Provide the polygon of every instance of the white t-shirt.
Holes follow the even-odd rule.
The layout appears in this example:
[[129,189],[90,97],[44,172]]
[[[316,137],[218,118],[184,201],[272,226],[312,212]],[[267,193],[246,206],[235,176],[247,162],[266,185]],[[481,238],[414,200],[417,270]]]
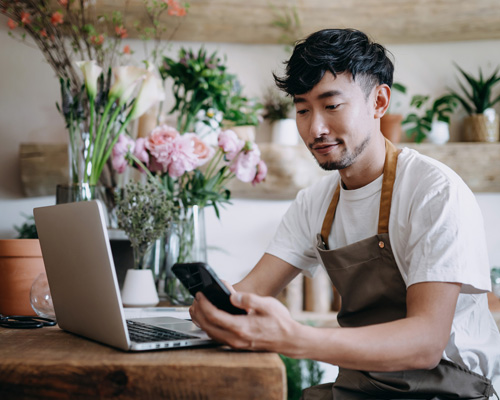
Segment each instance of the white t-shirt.
[[[482,215],[473,194],[459,176],[444,164],[404,147],[398,159],[389,223],[389,237],[396,262],[407,287],[415,283],[433,281],[462,283],[462,287],[455,314],[449,342],[444,352],[443,357],[493,380],[496,391],[500,394],[500,333],[488,308],[486,292],[491,290],[490,271]],[[285,215],[267,252],[278,257],[303,270],[305,275],[312,276],[320,265],[315,253],[316,235],[320,232],[326,212],[339,181],[339,172],[333,172],[310,187],[301,191]],[[336,249],[377,234],[378,217],[383,176],[357,190],[342,190],[329,240],[329,249]]]

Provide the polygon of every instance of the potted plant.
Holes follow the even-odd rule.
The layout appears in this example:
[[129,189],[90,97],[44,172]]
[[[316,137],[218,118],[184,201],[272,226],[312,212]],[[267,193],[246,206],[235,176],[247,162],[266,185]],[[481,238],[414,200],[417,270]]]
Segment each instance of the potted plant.
[[180,48],[177,59],[164,56],[162,65],[159,70],[163,81],[172,80],[172,90],[175,100],[174,106],[170,109],[169,114],[177,114],[177,129],[180,134],[196,132],[196,123],[204,120],[207,114],[216,114],[220,112],[224,113],[236,78],[233,74],[228,73],[223,59],[215,52],[209,55],[203,46],[197,53],[185,48]]
[[[172,222],[175,210],[174,203],[156,181],[151,180],[145,183],[137,182],[131,182],[127,184],[122,194],[116,198],[117,206],[116,210],[119,228],[123,230],[130,241],[133,250],[134,268],[127,271],[122,291],[122,301],[125,306],[155,306],[159,301],[151,264],[155,261],[152,248],[169,227]],[[162,243],[158,243],[159,251]]]
[[484,78],[481,68],[479,68],[479,78],[477,79],[463,70],[457,65],[456,66],[462,76],[470,86],[468,90],[459,80],[459,84],[462,94],[451,91],[453,96],[459,101],[468,114],[464,121],[464,141],[495,142],[499,141],[499,118],[497,112],[492,108],[500,99],[500,95],[491,101],[492,89],[500,82],[499,67],[487,78]]
[[225,128],[229,128],[236,132],[239,138],[246,141],[255,141],[255,136],[256,126],[261,122],[261,110],[264,106],[255,99],[246,97],[242,93],[242,88],[239,82],[236,79],[223,116],[223,123]]
[[383,135],[393,143],[399,143],[402,135],[402,127],[403,115],[397,111],[401,105],[401,96],[406,94],[406,86],[400,83],[394,82],[391,89],[391,98],[388,110],[387,111],[380,121],[380,128]]
[[417,95],[413,96],[410,105],[416,108],[416,110],[423,110],[423,115],[420,115],[415,112],[408,115],[402,122],[403,126],[410,126],[406,131],[407,135],[414,138],[415,142],[419,143],[426,139],[432,143],[443,144],[449,140],[449,131],[450,115],[458,105],[457,101],[454,96],[448,94],[440,97],[435,100],[430,107],[424,110],[424,106],[429,102],[429,96]]
[[293,100],[289,97],[284,96],[271,86],[265,94],[263,103],[264,111],[263,116],[264,120],[268,120],[272,128],[272,132],[271,134],[273,143],[288,145],[296,145],[300,141],[295,119],[289,117],[290,112],[293,107]]
[[30,291],[33,283],[38,276],[45,272],[40,246],[35,226],[32,215],[21,227],[15,227],[19,236],[15,239],[6,239],[0,240],[0,314],[9,315],[36,315],[30,303]]

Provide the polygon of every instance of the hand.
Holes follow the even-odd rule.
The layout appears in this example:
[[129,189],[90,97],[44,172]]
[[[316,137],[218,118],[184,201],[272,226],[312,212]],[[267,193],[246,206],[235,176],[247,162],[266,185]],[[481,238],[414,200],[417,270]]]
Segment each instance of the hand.
[[197,293],[195,301],[190,309],[192,320],[215,340],[237,349],[258,350],[264,350],[278,352],[284,354],[290,354],[294,344],[294,331],[301,325],[292,319],[286,307],[273,297],[263,297],[248,293],[238,293],[230,286],[232,304],[247,311],[248,315],[232,315],[216,308],[201,292]]
[[[189,314],[190,312],[192,322],[197,326],[200,327],[200,324],[198,323],[196,315],[197,315],[197,309],[196,304],[197,306],[196,296],[192,305],[191,305],[189,309]],[[232,285],[226,281],[222,279],[219,279],[230,292],[232,294],[236,293],[236,292]]]

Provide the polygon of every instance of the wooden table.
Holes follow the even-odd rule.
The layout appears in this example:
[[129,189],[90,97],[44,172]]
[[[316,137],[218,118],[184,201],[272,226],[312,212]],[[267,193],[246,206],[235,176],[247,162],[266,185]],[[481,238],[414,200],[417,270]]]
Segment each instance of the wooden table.
[[238,352],[220,347],[131,353],[123,352],[73,335],[54,327],[29,330],[0,328],[0,399],[108,399],[232,399],[276,399],[283,400],[286,396],[286,377],[284,365],[276,353]]

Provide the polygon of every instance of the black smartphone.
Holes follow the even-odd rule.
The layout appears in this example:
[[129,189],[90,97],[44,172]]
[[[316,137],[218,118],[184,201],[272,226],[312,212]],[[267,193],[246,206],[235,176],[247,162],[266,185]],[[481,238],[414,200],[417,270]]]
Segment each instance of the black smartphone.
[[203,262],[194,262],[190,263],[177,263],[172,267],[172,271],[185,287],[187,288],[191,295],[195,296],[198,291],[201,291],[214,306],[231,314],[247,314],[245,310],[235,307],[230,301],[230,292],[227,287],[223,284],[209,265]]

